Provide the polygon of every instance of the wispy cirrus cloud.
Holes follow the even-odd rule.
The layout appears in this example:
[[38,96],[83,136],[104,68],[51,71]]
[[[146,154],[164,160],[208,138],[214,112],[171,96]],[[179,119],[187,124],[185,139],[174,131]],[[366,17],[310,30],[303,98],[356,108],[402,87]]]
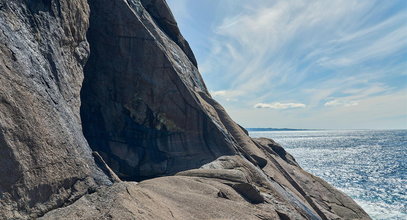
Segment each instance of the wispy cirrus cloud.
[[[366,13],[377,10],[377,2],[355,2],[346,4],[342,1],[314,1],[310,2],[300,1],[295,2],[277,1],[272,3],[263,1],[259,10],[249,10],[257,6],[247,6],[247,11],[234,15],[226,16],[214,30],[215,36],[210,39],[215,48],[205,61],[203,66],[211,66],[209,71],[204,73],[206,78],[215,82],[215,86],[236,90],[246,90],[250,99],[262,97],[261,102],[282,97],[277,96],[294,87],[298,89],[307,87],[311,88],[320,87],[329,81],[354,75],[355,72],[361,73],[369,71],[369,68],[357,68],[349,70],[349,66],[362,63],[391,53],[405,50],[407,44],[405,36],[407,32],[400,24],[405,17],[405,13],[396,13],[388,18],[367,25]],[[298,99],[298,95],[292,93],[282,98]],[[219,81],[219,69],[223,73]],[[257,87],[246,88],[254,83]],[[381,73],[382,77],[387,73]]]
[[258,103],[253,106],[256,108],[260,108],[277,109],[284,109],[301,108],[305,108],[306,106],[305,104],[301,103],[285,103],[275,102],[273,103]]
[[330,101],[326,101],[324,104],[325,107],[348,107],[357,106],[361,100],[365,100],[372,96],[385,93],[387,91],[391,91],[391,88],[383,86],[384,85],[377,83],[379,84],[370,85],[367,87],[365,86],[361,88],[355,88],[351,89],[343,90],[340,91],[343,96],[334,98],[332,97],[326,97]]
[[[213,96],[233,112],[247,110],[245,114],[235,114],[237,121],[249,116],[249,110],[253,115],[263,110],[252,107],[260,103],[264,110],[268,106],[277,109],[272,100],[294,100],[306,106],[302,111],[310,111],[306,114],[298,113],[298,121],[302,116],[316,119],[324,112],[339,113],[345,108],[349,110],[359,108],[368,100],[372,102],[382,100],[374,97],[389,96],[407,88],[407,24],[407,2],[403,0],[385,1],[374,0],[370,1],[312,0],[285,1],[281,0],[274,1],[262,0],[253,1],[235,0],[209,0],[204,3],[214,7],[207,19],[211,24],[198,26],[205,29],[198,35],[192,35],[192,41],[187,37],[198,56],[199,67],[210,90]],[[189,13],[205,14],[200,5],[199,10],[193,11],[194,7],[189,7]],[[354,114],[343,110],[342,114]],[[196,39],[200,44],[193,44]],[[297,111],[285,111],[293,113]],[[290,115],[293,119],[296,115]],[[283,102],[278,104],[288,104]]]
[[346,107],[355,106],[359,104],[357,101],[346,100],[342,99],[336,99],[329,101],[324,104],[324,106],[331,107],[344,106]]

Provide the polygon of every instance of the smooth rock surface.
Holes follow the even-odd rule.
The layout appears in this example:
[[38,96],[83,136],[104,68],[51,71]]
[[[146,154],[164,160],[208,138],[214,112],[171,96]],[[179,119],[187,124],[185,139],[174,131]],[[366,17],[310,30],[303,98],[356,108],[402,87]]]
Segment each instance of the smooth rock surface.
[[84,133],[91,147],[98,152],[115,172],[124,180],[141,180],[153,177],[172,174],[185,169],[197,168],[223,155],[231,155],[236,153],[237,145],[224,126],[201,105],[198,92],[208,93],[196,66],[190,61],[181,48],[168,37],[149,14],[138,1],[134,1],[130,5],[128,1],[89,0],[91,10],[90,23],[88,34],[91,50],[91,54],[85,69],[85,79],[81,93],[82,101],[81,111]]
[[[266,205],[248,205],[245,199],[238,194],[230,187],[216,182],[209,179],[200,179],[192,177],[177,177],[169,176],[145,181],[139,184],[135,184],[130,182],[123,182],[101,190],[93,194],[87,195],[68,207],[62,209],[58,209],[48,213],[41,219],[149,219],[154,220],[163,219],[255,219],[279,219],[277,213]],[[228,194],[228,199],[218,197],[219,189]],[[289,216],[301,218],[302,217],[294,214],[289,214]]]

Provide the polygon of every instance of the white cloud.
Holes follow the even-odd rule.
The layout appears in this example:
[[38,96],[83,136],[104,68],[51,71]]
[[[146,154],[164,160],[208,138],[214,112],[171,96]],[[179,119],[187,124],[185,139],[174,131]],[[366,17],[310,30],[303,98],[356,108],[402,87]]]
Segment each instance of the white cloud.
[[240,90],[220,90],[216,91],[210,91],[210,93],[214,98],[227,101],[229,102],[232,101],[238,101],[238,97],[244,95],[245,92]]
[[281,127],[304,128],[350,129],[383,129],[390,128],[407,129],[407,89],[389,94],[384,94],[373,97],[369,97],[363,100],[358,100],[360,104],[350,107],[343,107],[312,109],[306,108],[301,110],[301,114],[298,114],[297,111],[267,111],[267,109],[259,109],[255,110],[242,108],[226,108],[233,118],[239,118],[239,124],[246,127]]
[[357,101],[351,101],[336,99],[329,101],[324,104],[324,106],[329,107],[335,107],[342,106],[346,107],[355,106],[359,104]]
[[212,96],[216,97],[219,96],[224,96],[228,93],[227,92],[226,90],[219,90],[221,91],[216,91],[210,92]]
[[285,103],[275,102],[273,103],[258,103],[253,106],[256,108],[261,108],[278,109],[283,109],[300,108],[305,108],[306,106],[305,104],[301,103]]
[[244,94],[244,91],[236,90],[219,90],[217,91],[212,91],[210,92],[212,96],[217,97],[230,98],[234,98],[240,96]]

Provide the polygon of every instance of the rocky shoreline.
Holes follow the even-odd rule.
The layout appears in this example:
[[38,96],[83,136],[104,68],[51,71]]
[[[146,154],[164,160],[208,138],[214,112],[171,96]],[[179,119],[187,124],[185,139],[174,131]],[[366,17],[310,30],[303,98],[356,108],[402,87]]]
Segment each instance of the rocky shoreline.
[[332,187],[323,180],[304,171],[284,148],[270,139],[251,139],[245,130],[232,120],[222,106],[211,97],[199,72],[195,58],[186,40],[182,37],[172,13],[164,0],[42,0],[38,1],[13,0],[0,2],[0,168],[0,219],[267,219],[371,219],[350,197]]

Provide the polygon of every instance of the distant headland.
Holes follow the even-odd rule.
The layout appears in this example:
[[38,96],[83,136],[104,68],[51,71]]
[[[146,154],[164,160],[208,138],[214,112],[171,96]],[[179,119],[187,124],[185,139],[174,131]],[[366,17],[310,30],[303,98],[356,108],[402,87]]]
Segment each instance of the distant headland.
[[302,129],[286,128],[244,128],[248,131],[309,131],[322,130],[320,129]]

